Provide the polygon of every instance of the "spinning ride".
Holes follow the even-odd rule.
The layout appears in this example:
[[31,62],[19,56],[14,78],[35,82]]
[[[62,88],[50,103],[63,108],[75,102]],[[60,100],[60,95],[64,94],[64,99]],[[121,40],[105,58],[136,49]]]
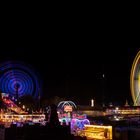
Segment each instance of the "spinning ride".
[[15,61],[10,61],[5,63],[4,63],[0,65],[0,90],[1,92],[8,93],[11,98],[15,97],[17,99],[23,96],[24,95],[30,95],[35,98],[36,98],[40,97],[41,91],[40,92],[41,87],[40,87],[41,85],[39,80],[36,74],[32,69],[31,66],[25,65],[24,63]]
[[136,56],[133,63],[131,71],[130,80],[130,84],[132,97],[134,104],[134,106],[139,106],[140,104],[140,51],[139,51]]

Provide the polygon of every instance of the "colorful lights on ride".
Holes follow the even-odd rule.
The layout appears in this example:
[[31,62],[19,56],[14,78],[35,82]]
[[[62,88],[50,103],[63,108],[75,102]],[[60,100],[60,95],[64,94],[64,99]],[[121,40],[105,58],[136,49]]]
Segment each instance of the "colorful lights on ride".
[[72,132],[73,131],[77,131],[79,129],[83,129],[85,124],[88,124],[89,126],[90,123],[88,119],[87,120],[87,115],[85,114],[79,114],[74,112],[74,108],[76,108],[76,106],[74,102],[70,101],[63,101],[59,103],[58,106],[58,116],[59,120],[62,125],[69,125],[70,123],[71,127]]
[[78,134],[76,135],[83,136],[87,137],[87,139],[97,139],[100,140],[98,139],[103,140],[112,140],[113,136],[112,138],[112,126],[105,126],[101,125],[103,126],[99,125],[85,125],[84,130],[80,130],[76,133]]
[[140,104],[140,51],[139,51],[136,56],[133,62],[131,71],[130,80],[130,85],[132,97],[134,104],[134,106],[139,106]]
[[71,122],[73,109],[77,107],[76,106],[74,102],[70,101],[62,101],[58,104],[57,108],[58,106],[58,114],[59,120],[61,124],[67,124],[67,125]]
[[[71,113],[75,107],[76,109],[77,107],[74,102],[70,101],[61,101],[58,105],[57,107],[60,108],[60,109],[68,112],[69,110]],[[65,109],[69,109],[68,111],[67,110]]]
[[15,97],[16,98],[20,97],[26,94],[30,95],[35,98],[37,98],[39,97],[41,93],[40,88],[41,90],[41,83],[38,78],[36,72],[32,70],[31,66],[28,65],[21,62],[14,61],[11,61],[4,63],[0,65],[0,90],[5,93],[8,93],[11,98]]
[[87,119],[75,119],[77,118],[71,120],[71,127],[72,131],[83,130],[85,125],[90,125],[90,121]]
[[85,124],[88,124],[89,126],[90,122],[87,118],[87,115],[85,114],[80,114],[82,115],[75,113],[72,114],[72,118],[71,119],[68,113],[63,113],[65,114],[58,114],[59,120],[62,125],[64,124],[65,125],[69,125],[70,122],[72,131],[77,131],[77,129],[83,129]]

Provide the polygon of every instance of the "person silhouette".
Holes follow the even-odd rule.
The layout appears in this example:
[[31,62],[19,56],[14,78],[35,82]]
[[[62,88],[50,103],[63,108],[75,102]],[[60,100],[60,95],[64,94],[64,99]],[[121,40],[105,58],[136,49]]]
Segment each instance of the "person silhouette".
[[53,105],[50,105],[50,118],[49,116],[50,121],[49,119],[51,125],[57,126],[61,124],[60,123],[58,117],[57,110],[57,106],[55,104],[51,104]]

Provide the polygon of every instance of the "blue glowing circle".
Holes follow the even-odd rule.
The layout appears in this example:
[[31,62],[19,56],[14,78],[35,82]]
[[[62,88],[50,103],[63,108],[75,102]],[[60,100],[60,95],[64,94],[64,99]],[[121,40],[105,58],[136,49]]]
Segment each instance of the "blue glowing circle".
[[28,65],[21,62],[14,61],[10,61],[5,63],[4,62],[1,66],[0,64],[0,91],[9,94],[9,96],[13,97],[15,97],[17,93],[19,97],[22,97],[24,95],[30,95],[34,97],[35,98],[40,98],[41,92],[41,84],[38,78],[36,72],[32,70],[31,66]]

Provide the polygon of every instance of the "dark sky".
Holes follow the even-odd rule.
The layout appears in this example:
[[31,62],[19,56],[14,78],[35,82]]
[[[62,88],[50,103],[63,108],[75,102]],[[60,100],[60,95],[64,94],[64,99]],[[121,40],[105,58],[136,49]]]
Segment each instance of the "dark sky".
[[[19,15],[8,13],[8,14],[3,21],[1,36],[0,57],[0,63],[11,60],[18,60],[23,61],[31,65],[39,73],[43,83],[43,95],[47,98],[54,96],[66,97],[70,100],[72,100],[78,104],[90,104],[90,99],[92,98],[100,104],[104,100],[106,104],[111,102],[117,104],[124,104],[127,98],[131,103],[130,85],[129,82],[131,66],[135,56],[139,49],[140,43],[139,45],[138,29],[139,25],[135,16],[130,13],[118,13],[118,9],[114,10],[116,12],[95,10],[81,11],[73,12],[69,8],[69,12],[61,11],[62,13],[49,11],[46,15],[35,13],[24,15],[25,13]],[[101,79],[104,72],[105,78]]]
[[[71,47],[68,42],[64,42],[69,45],[62,46],[66,48],[52,48],[51,45],[46,45],[46,47],[38,46],[33,47],[21,46],[1,49],[1,53],[0,60],[1,63],[8,60],[19,60],[27,63],[31,65],[39,74],[43,82],[43,95],[47,98],[54,96],[66,97],[68,100],[72,100],[78,104],[86,104],[86,105],[90,104],[90,99],[93,98],[96,102],[100,104],[104,100],[105,104],[109,104],[111,102],[114,104],[124,104],[126,99],[131,103],[130,82],[129,82],[131,66],[134,58],[139,49],[135,47],[136,48],[130,47],[117,47],[116,45],[107,47],[100,46],[96,43],[90,43],[91,48],[86,47],[86,43],[84,44],[77,42],[74,43],[79,43],[80,48],[72,47],[76,45],[74,45]],[[103,73],[105,76],[103,79]]]

